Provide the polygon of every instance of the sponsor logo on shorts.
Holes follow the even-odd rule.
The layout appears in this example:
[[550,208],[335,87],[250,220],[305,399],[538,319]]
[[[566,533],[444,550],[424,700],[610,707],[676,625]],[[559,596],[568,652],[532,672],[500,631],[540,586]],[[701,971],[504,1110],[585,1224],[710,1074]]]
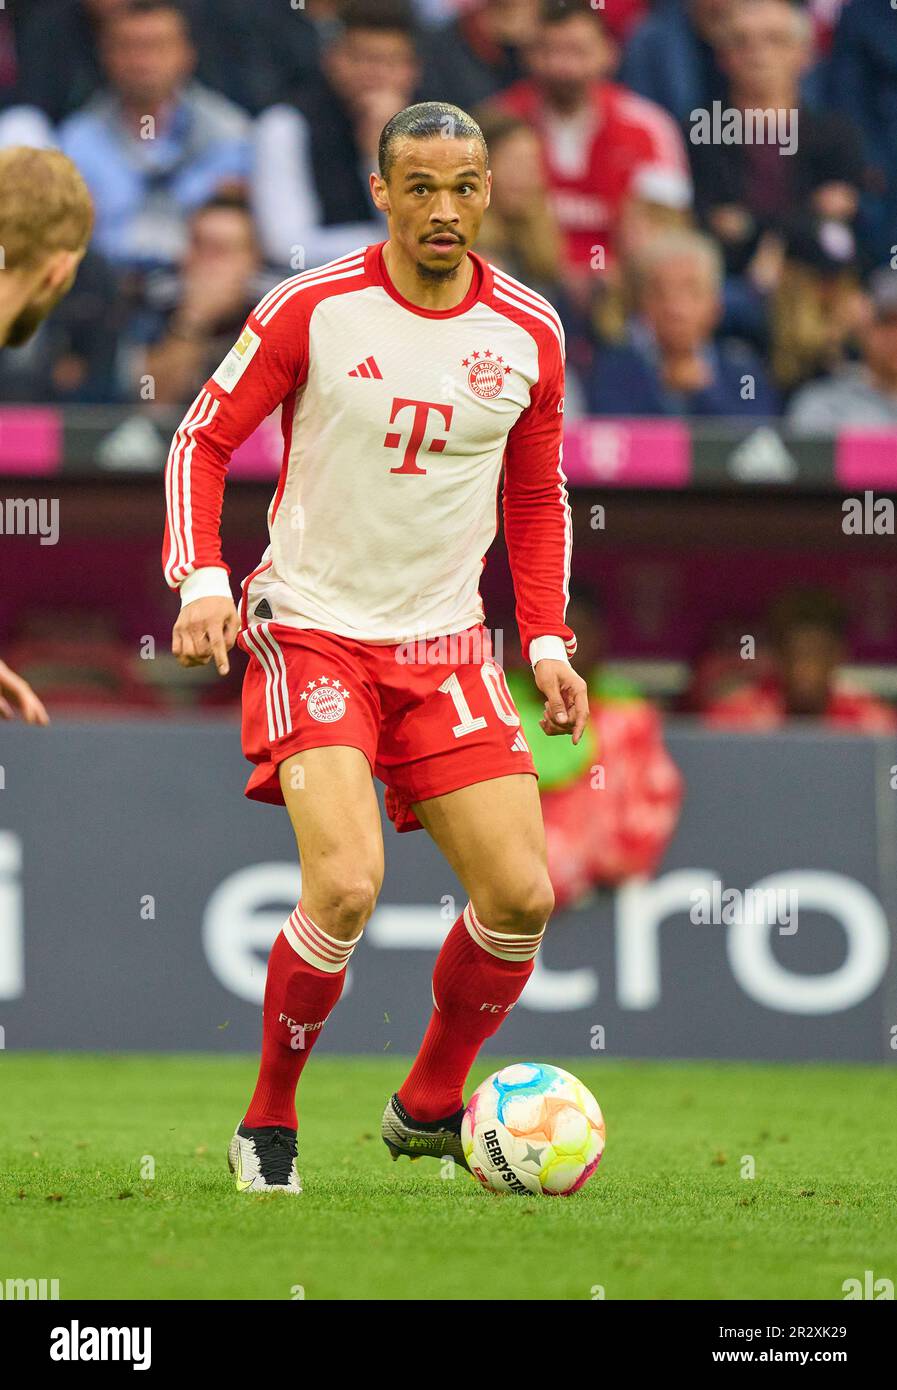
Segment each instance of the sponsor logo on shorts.
[[306,690],[301,693],[299,700],[305,704],[309,715],[317,721],[326,723],[335,722],[342,718],[345,714],[350,693],[339,680],[332,680],[326,677],[322,677],[317,680],[310,680],[307,684]]

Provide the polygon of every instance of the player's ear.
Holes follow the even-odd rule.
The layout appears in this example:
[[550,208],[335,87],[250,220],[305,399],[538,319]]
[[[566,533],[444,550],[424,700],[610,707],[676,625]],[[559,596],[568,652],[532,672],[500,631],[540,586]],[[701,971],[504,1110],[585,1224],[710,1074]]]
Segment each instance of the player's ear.
[[68,283],[75,273],[80,262],[84,255],[84,251],[78,251],[60,250],[51,257],[47,269],[45,279],[49,288],[55,291]]
[[372,172],[370,176],[370,188],[372,199],[376,208],[382,212],[390,212],[387,186],[386,182],[378,172]]
[[486,171],[485,190],[485,197],[484,208],[488,209],[491,203],[492,184],[493,182],[492,171],[488,168]]

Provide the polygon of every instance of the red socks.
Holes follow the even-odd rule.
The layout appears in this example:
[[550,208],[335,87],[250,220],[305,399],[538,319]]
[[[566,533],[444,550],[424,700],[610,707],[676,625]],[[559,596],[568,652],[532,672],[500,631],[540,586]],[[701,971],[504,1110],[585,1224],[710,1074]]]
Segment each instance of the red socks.
[[347,963],[361,934],[350,942],[339,941],[324,932],[305,914],[300,902],[274,943],[269,957],[263,1011],[263,1046],[258,1081],[243,1123],[248,1128],[275,1126],[297,1129],[295,1094],[300,1074],[331,1010],[341,996]]
[[[543,933],[510,935],[485,928],[469,903],[449,932],[438,955],[433,976],[434,1011],[417,1058],[398,1096],[409,1115],[424,1122],[442,1119],[462,1108],[462,1088],[483,1042],[495,1033],[518,999],[532,971]],[[329,936],[308,917],[300,903],[275,941],[269,957],[263,1012],[263,1044],[258,1082],[243,1123],[248,1128],[275,1126],[297,1129],[295,1094],[301,1072],[328,1016],[341,995],[347,964],[361,935],[346,943]]]
[[544,930],[534,934],[510,935],[485,928],[469,903],[448,934],[437,958],[433,978],[434,1011],[417,1058],[397,1096],[410,1117],[426,1122],[438,1120],[455,1113],[463,1105],[462,1088],[483,1042],[495,1033],[518,999],[532,971]]

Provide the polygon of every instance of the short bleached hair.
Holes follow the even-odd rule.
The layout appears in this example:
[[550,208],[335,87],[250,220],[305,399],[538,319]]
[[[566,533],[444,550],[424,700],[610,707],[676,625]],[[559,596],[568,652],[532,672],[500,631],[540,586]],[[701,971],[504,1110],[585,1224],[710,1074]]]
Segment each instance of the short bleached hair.
[[48,255],[61,250],[79,252],[87,246],[93,226],[94,208],[86,183],[74,163],[58,150],[15,146],[0,150],[0,250],[5,270],[27,269],[40,264]]

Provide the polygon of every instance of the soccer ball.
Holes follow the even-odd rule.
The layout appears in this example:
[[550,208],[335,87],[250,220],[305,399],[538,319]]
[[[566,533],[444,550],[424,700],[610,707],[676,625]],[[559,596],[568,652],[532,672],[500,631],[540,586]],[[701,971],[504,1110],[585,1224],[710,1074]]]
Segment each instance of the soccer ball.
[[605,1123],[597,1100],[574,1075],[546,1063],[515,1063],[491,1075],[475,1090],[464,1113],[461,1133],[464,1156],[473,1174],[490,1190],[520,1194],[570,1195],[580,1189],[596,1170],[605,1146]]

